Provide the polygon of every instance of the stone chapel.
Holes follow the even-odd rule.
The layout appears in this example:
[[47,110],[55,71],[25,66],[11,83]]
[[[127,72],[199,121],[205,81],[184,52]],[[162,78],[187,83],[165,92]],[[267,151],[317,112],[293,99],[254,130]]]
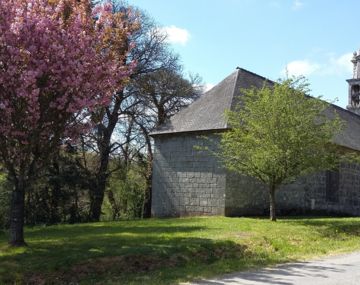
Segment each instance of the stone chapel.
[[[224,115],[225,110],[232,109],[237,98],[242,95],[239,89],[254,87],[261,88],[267,79],[259,75],[238,67],[234,72],[210,90],[205,93],[193,103],[176,114],[165,124],[152,133],[154,141],[152,212],[153,216],[158,217],[184,216],[191,215],[220,215],[233,216],[262,215],[268,213],[268,192],[266,186],[253,178],[233,173],[225,170],[218,160],[208,152],[195,150],[194,146],[205,144],[211,149],[215,150],[217,146],[217,138],[216,133],[225,131],[229,128]],[[360,216],[360,165],[346,163],[342,163],[337,171],[326,171],[302,178],[291,184],[285,185],[277,192],[277,210],[282,214],[302,214],[311,213],[347,215]],[[352,61],[354,65],[353,78],[347,80],[349,85],[347,110],[335,105],[330,105],[329,112],[336,111],[346,125],[342,132],[333,138],[333,142],[342,148],[360,152],[360,51],[354,54]],[[200,137],[204,135],[213,139],[207,140]]]

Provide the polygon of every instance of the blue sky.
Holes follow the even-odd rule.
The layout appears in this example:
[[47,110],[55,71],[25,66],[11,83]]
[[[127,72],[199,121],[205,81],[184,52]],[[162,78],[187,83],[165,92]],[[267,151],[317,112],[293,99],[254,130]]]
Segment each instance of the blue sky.
[[312,95],[316,96],[321,95],[330,100],[338,99],[336,104],[343,107],[347,106],[347,84],[346,79],[352,78],[352,65],[350,61],[353,51],[360,49],[360,0],[341,1],[337,0],[129,0],[129,4],[137,6],[147,11],[167,32],[171,43],[175,51],[179,53],[186,70],[200,75],[205,83],[210,86],[219,82],[239,66],[273,80],[283,77],[285,68],[292,74],[296,75],[303,74],[308,78],[311,85]]

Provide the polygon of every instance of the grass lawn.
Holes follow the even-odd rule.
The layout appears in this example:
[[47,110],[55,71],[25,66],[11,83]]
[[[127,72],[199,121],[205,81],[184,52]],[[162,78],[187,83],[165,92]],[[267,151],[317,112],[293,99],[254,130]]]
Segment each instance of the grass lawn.
[[171,284],[196,278],[208,277],[228,272],[289,261],[300,260],[316,256],[350,251],[360,249],[360,218],[283,218],[274,223],[266,219],[211,217],[193,217],[195,218],[155,219],[134,221],[114,222],[27,228],[26,232],[27,248],[12,249],[7,246],[6,235],[0,232],[0,284],[66,284],[70,283],[79,284]]

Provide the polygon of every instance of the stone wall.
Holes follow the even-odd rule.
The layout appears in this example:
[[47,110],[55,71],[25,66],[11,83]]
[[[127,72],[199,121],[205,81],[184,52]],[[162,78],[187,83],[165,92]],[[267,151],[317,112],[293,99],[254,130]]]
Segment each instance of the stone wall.
[[[337,190],[329,188],[334,191],[338,193],[329,193],[327,177],[327,173],[323,172],[301,178],[293,183],[282,186],[276,194],[277,210],[278,214],[286,215],[291,214],[330,214],[360,216],[360,165],[346,163],[342,163],[339,169],[339,184]],[[265,215],[269,214],[269,203],[268,190],[266,186],[252,178],[238,175],[233,173],[228,173],[226,181],[226,188],[225,215],[230,216]]]
[[[269,215],[269,201],[267,187],[253,178],[243,176],[233,173],[224,170],[217,159],[208,151],[201,151],[194,149],[194,146],[208,147],[214,151],[219,138],[210,134],[208,140],[204,139],[198,132],[189,134],[183,134],[161,135],[154,138],[152,215],[159,217],[169,216],[208,215],[243,216],[252,215]],[[335,190],[329,188],[329,182],[326,171],[299,179],[295,182],[281,187],[276,194],[278,214],[284,215],[293,214],[321,214],[360,215],[360,165],[344,163],[339,167],[338,186]],[[329,194],[329,189],[337,192]]]
[[[323,213],[347,215],[360,216],[360,165],[347,163],[342,163],[339,169],[339,185],[336,195],[338,199],[329,199],[326,188],[326,173],[322,173],[315,177],[309,179],[311,184],[317,187],[308,187],[306,194],[307,209]],[[313,207],[310,206],[312,202]]]
[[[234,216],[269,215],[269,194],[268,187],[261,182],[253,178],[236,174],[237,173],[228,173],[226,181],[226,193],[225,212],[226,216]],[[277,214],[301,214],[305,212],[306,208],[305,196],[307,187],[309,187],[307,179],[301,179],[291,184],[282,186],[276,193]]]
[[198,133],[196,134],[178,134],[155,136],[154,141],[153,182],[152,211],[152,215],[157,217],[172,216],[201,215],[224,215],[225,203],[225,172],[220,166],[216,158],[208,151],[201,151],[194,149],[195,146],[208,147],[213,150],[218,138],[212,135],[209,139],[205,139]]

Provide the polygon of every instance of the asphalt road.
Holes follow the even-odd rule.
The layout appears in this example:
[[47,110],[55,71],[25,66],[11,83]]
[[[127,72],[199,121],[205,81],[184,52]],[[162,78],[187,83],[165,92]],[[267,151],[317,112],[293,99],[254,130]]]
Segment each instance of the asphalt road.
[[266,268],[258,270],[241,272],[225,275],[221,277],[209,280],[198,281],[191,283],[186,283],[193,285],[228,285],[256,285],[265,284],[288,285],[343,285],[360,285],[360,252],[356,252],[350,254],[334,256],[322,259],[307,261],[308,262],[289,263],[270,268]]

